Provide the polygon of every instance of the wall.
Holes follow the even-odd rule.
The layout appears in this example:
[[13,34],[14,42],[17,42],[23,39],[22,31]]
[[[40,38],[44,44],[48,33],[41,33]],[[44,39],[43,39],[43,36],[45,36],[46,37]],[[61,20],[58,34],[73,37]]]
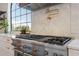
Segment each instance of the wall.
[[50,9],[59,9],[59,14],[55,16],[53,16],[51,20],[48,20],[47,17],[46,9],[47,8],[43,9],[37,11],[34,11],[32,14],[32,34],[39,34],[46,35],[50,35],[54,36],[52,35],[61,36],[71,36],[70,29],[70,4],[61,4],[59,5],[51,6]]
[[70,11],[71,15],[71,20],[70,18],[71,22],[71,35],[76,38],[79,38],[79,3],[75,3],[71,4],[71,13]]

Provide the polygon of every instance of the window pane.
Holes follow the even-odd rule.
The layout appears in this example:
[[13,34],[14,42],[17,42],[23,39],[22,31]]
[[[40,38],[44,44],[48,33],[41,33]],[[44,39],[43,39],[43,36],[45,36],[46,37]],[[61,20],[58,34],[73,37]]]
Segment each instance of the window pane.
[[31,32],[31,23],[27,23],[28,27],[29,25],[29,29]]
[[12,30],[15,30],[15,24],[12,24]]
[[12,5],[12,10],[16,10],[15,9],[16,4],[14,2]]
[[20,17],[16,17],[16,23],[20,23]]
[[27,13],[31,13],[31,10],[29,9],[27,9]]
[[21,15],[26,14],[26,9],[25,8],[21,8]]
[[21,18],[21,22],[26,22],[26,15],[22,15]]
[[27,14],[26,16],[27,18],[27,22],[31,22],[31,14]]
[[16,9],[18,9],[20,7],[18,3],[16,3]]
[[12,17],[15,17],[15,11],[12,12]]
[[20,24],[14,24],[16,25],[15,28],[16,31],[20,30]]
[[15,24],[15,18],[12,18],[12,24]]
[[26,26],[26,23],[21,23],[21,26]]
[[16,12],[16,16],[20,16],[20,9],[17,9]]

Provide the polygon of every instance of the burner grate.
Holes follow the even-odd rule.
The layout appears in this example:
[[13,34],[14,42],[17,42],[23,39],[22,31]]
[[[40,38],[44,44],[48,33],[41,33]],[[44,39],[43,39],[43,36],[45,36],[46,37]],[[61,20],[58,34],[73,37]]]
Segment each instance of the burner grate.
[[56,37],[58,38],[54,37],[56,38],[49,39],[42,42],[53,44],[63,45],[67,43],[67,42],[71,40],[71,38],[63,37]]

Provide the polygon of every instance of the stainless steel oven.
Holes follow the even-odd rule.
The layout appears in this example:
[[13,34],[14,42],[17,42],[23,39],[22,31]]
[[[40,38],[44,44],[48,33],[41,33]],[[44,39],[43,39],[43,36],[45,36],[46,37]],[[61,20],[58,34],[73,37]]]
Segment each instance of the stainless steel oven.
[[22,43],[21,48],[24,53],[34,56],[42,56],[46,55],[45,46],[43,44],[37,43],[31,41],[31,42],[26,41],[22,41]]
[[[30,41],[32,42],[29,42],[25,40],[16,40],[15,43],[14,47],[15,46],[14,52],[15,50],[15,56],[43,56],[47,55],[47,51],[45,50],[45,46],[43,44],[37,43]],[[16,41],[17,41],[17,42],[16,43]]]
[[43,44],[37,43],[32,43],[33,48],[32,51],[33,55],[36,56],[43,56],[47,55],[47,51],[45,50],[45,46]]
[[22,40],[18,39],[14,41],[15,51],[15,55],[18,56],[67,56],[67,47],[65,45],[61,45],[53,44],[42,42],[32,40],[28,40],[22,39],[24,40],[20,39]]
[[32,55],[32,47],[31,43],[26,42],[28,41],[23,40],[15,39],[17,40],[13,40],[13,44],[15,48],[14,47],[14,52],[15,56],[27,56],[30,55],[28,56]]

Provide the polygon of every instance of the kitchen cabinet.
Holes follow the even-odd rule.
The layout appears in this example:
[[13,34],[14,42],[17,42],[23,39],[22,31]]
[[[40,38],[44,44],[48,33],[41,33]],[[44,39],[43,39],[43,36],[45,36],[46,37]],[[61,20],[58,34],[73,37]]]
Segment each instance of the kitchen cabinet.
[[79,4],[74,4],[76,3],[70,5],[71,11],[70,10],[71,16],[70,14],[71,18],[70,20],[71,24],[71,33],[75,33],[76,34],[77,33],[78,35],[79,31]]
[[0,37],[0,56],[14,56],[14,47],[11,45],[12,41],[10,37],[8,37],[2,36],[4,37]]
[[69,43],[67,47],[68,47],[68,52],[69,56],[79,56],[79,39],[75,39],[73,40]]
[[69,56],[79,56],[79,50],[71,49],[69,49]]

